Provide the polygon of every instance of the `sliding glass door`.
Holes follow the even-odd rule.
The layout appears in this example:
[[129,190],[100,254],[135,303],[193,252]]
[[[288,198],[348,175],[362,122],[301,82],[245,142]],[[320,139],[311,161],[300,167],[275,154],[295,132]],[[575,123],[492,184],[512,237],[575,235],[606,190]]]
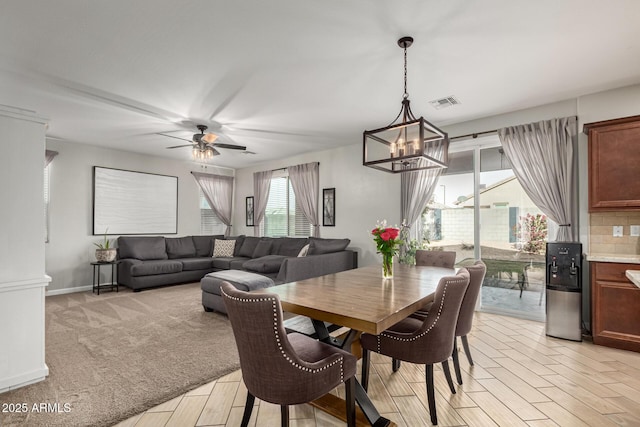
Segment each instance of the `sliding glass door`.
[[479,139],[451,143],[450,167],[440,178],[432,200],[424,214],[425,228],[431,250],[453,250],[457,252],[457,265],[464,266],[473,263],[475,259],[482,259],[487,265],[487,273],[481,293],[480,310],[544,321],[544,255],[548,223],[546,218],[527,196],[517,180],[496,136]]

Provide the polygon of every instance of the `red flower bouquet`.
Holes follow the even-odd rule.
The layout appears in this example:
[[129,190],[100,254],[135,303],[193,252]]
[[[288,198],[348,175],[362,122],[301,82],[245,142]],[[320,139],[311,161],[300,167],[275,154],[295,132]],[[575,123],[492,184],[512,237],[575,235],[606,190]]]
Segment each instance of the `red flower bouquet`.
[[377,253],[382,254],[383,260],[383,278],[393,278],[393,257],[398,254],[399,246],[403,241],[399,239],[400,229],[396,227],[386,227],[386,220],[378,223],[371,233],[374,237],[377,248]]

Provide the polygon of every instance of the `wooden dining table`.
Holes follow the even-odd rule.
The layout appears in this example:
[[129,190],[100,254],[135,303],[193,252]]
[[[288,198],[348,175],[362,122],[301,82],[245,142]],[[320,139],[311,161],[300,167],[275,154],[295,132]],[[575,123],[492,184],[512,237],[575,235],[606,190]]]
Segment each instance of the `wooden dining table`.
[[[278,295],[284,311],[306,316],[312,320],[315,331],[319,339],[348,350],[361,333],[379,334],[391,326],[407,317],[433,299],[433,295],[441,277],[456,275],[456,269],[416,266],[397,264],[394,268],[394,277],[390,279],[382,279],[381,265],[374,265],[275,286],[259,291]],[[361,385],[356,383],[356,400],[362,411],[359,415],[359,425],[386,426],[396,425],[380,415]],[[315,406],[345,421],[344,402],[331,394],[311,403]],[[325,322],[348,328],[348,333],[341,339],[330,336]],[[366,424],[362,419],[363,414],[366,419]]]

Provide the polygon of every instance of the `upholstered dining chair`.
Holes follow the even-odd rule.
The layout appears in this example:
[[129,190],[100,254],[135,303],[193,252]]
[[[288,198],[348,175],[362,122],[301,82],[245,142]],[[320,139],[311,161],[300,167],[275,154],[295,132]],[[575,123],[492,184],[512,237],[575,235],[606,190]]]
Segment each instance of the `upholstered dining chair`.
[[[460,337],[467,358],[470,365],[474,365],[469,346],[467,336],[472,329],[474,313],[477,300],[486,272],[486,265],[481,260],[477,260],[473,265],[466,267],[470,276],[470,283],[463,299],[458,320],[456,327],[454,345],[452,356],[457,382],[463,384],[460,367],[457,343],[457,337]],[[413,314],[412,316],[421,320],[427,315],[423,312]],[[432,302],[425,307],[427,312],[432,309]],[[452,383],[449,376],[447,379],[451,388]]]
[[454,268],[457,253],[454,251],[441,251],[421,250],[417,250],[415,257],[417,266],[430,266],[448,268]]
[[[457,253],[454,251],[441,251],[421,250],[417,250],[415,256],[416,266],[427,266],[447,268],[454,268]],[[449,384],[451,390],[455,395],[455,388],[450,375],[445,371],[446,378]],[[430,304],[415,312],[419,316],[426,316]],[[400,361],[393,359],[392,362],[392,369],[395,373],[400,367]]]
[[243,292],[226,282],[221,285],[221,291],[234,334],[239,355],[243,380],[248,390],[244,413],[241,425],[246,427],[249,423],[256,396],[261,400],[281,405],[281,426],[289,426],[289,413],[288,406],[310,402],[326,394],[344,382],[346,391],[346,417],[348,426],[355,426],[355,389],[356,357],[345,351],[298,333],[287,334],[283,325],[283,319],[280,301],[277,295],[264,293],[260,294]]
[[455,339],[454,334],[463,298],[469,284],[469,272],[463,268],[454,276],[443,277],[439,282],[435,293],[432,309],[423,320],[411,317],[404,319],[378,335],[363,333],[360,339],[363,352],[361,383],[366,391],[368,387],[370,356],[371,351],[391,357],[395,359],[418,364],[425,364],[426,372],[426,385],[429,409],[432,423],[437,426],[433,372],[433,364],[442,363],[444,369],[448,370],[448,359],[452,353]]

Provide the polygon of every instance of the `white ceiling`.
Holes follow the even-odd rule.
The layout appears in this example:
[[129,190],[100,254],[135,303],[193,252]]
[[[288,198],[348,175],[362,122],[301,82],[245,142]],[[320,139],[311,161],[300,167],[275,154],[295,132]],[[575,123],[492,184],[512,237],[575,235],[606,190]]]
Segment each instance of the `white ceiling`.
[[[206,124],[220,134],[220,141],[245,145],[254,155],[224,149],[211,163],[231,167],[241,167],[291,155],[361,142],[363,130],[386,126],[399,111],[402,98],[403,54],[396,42],[401,36],[412,35],[416,41],[408,51],[408,89],[414,113],[440,126],[562,100],[617,87],[640,83],[640,0],[487,0],[483,1],[389,0],[250,0],[134,0],[87,1],[83,0],[3,0],[0,9],[0,104],[31,110],[50,118],[48,137],[187,160],[191,155],[189,148],[165,149],[181,142],[158,134],[164,132],[189,139],[196,127],[184,127],[185,121]],[[454,95],[461,105],[435,111],[428,101]]]

